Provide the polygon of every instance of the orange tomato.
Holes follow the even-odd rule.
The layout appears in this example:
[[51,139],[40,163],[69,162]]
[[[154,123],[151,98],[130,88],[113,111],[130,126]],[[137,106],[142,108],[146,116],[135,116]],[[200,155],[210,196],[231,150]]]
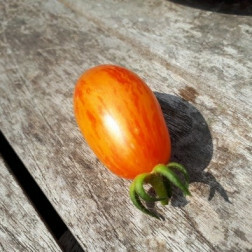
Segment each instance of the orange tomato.
[[169,133],[159,104],[154,94],[141,78],[132,72],[122,67],[113,65],[101,65],[90,69],[83,73],[76,84],[74,95],[74,110],[76,119],[80,129],[84,137],[91,148],[104,165],[117,175],[126,178],[131,179],[135,178],[139,174],[151,172],[154,167],[158,164],[167,164],[170,158],[171,146]]

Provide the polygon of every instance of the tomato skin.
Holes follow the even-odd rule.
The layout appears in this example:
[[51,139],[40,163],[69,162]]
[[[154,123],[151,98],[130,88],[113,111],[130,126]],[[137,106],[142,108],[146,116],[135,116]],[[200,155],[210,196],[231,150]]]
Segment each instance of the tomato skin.
[[122,67],[111,65],[101,65],[92,68],[82,74],[76,85],[74,95],[74,109],[76,120],[84,137],[91,148],[103,164],[114,173],[121,177],[132,179],[142,173],[151,172],[155,165],[160,164],[165,164],[169,162],[171,151],[171,145],[169,133],[159,104],[155,96],[148,86],[134,73]]

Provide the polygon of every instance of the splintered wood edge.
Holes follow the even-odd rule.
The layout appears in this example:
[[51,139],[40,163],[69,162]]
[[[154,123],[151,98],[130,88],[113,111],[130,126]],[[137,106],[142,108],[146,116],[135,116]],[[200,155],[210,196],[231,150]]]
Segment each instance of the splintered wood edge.
[[0,248],[4,251],[11,251],[15,250],[19,251],[29,249],[33,251],[43,251],[47,250],[54,251],[61,251],[61,250],[54,238],[48,230],[28,199],[13,176],[5,165],[4,161],[0,155],[0,209],[1,220],[0,225]]

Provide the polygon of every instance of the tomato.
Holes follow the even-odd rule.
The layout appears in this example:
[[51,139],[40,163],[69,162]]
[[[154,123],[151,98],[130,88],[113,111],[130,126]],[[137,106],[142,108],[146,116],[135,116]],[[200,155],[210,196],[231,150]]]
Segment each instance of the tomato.
[[[154,179],[151,174],[155,168],[155,174],[159,173],[188,194],[188,189],[176,176],[170,169],[163,165],[169,162],[171,154],[171,143],[168,129],[165,122],[160,106],[154,94],[142,79],[132,72],[122,67],[113,65],[101,65],[92,68],[83,73],[77,82],[74,94],[74,111],[77,122],[82,133],[88,144],[103,164],[115,174],[121,177],[129,179],[135,179],[130,190],[131,198],[134,204],[142,211],[153,216],[158,217],[144,207],[140,201],[139,197],[146,201],[159,200],[167,199],[171,195],[168,191],[164,189],[164,185],[160,186],[160,179]],[[157,192],[160,198],[152,198],[143,190],[143,184],[148,180]],[[172,165],[181,171],[187,176],[184,168]],[[169,169],[168,173],[161,171]],[[158,188],[162,188],[161,192]],[[166,200],[162,202],[166,204]]]
[[114,173],[125,178],[132,179],[139,174],[146,172],[150,172],[156,164],[169,162],[171,151],[171,145],[169,133],[159,104],[153,93],[147,85],[137,75],[126,69],[118,66],[108,65],[102,65],[93,68],[84,73],[78,81],[75,89],[74,100],[74,106],[76,118],[79,126],[86,140],[102,163],[110,169]]

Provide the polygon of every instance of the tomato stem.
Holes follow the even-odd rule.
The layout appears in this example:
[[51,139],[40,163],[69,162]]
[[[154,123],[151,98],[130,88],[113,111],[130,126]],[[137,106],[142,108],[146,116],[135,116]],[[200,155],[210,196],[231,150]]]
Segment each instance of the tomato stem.
[[[189,178],[187,170],[180,164],[173,162],[166,165],[162,164],[156,165],[151,173],[144,173],[137,176],[133,181],[130,187],[130,197],[133,203],[138,209],[147,214],[156,218],[161,218],[157,214],[143,205],[142,201],[147,202],[151,202],[160,201],[163,205],[167,205],[172,195],[172,185],[177,187],[183,191],[184,195],[191,195],[188,188],[189,186]],[[145,190],[143,185],[147,183],[151,184],[157,196],[158,197],[151,197]],[[183,182],[173,170],[180,172],[184,175],[184,182]]]
[[146,173],[138,175],[136,179],[135,180],[135,190],[138,195],[144,200],[148,202],[162,201],[163,200],[166,198],[166,195],[161,196],[160,194],[157,195],[161,197],[160,198],[156,198],[152,197],[148,194],[145,191],[144,187],[143,187],[145,182],[146,183],[152,179],[152,174]]
[[158,174],[150,174],[153,176],[150,176],[149,182],[152,186],[156,193],[161,199],[162,200],[160,200],[163,205],[167,205],[169,201],[168,193],[167,192],[166,188],[164,184],[163,178]]
[[[154,170],[152,171],[155,173],[160,174],[167,178],[169,181],[180,189],[181,189],[185,196],[186,195],[191,195],[188,189],[188,182],[187,180],[184,184],[177,175],[173,172],[171,168],[177,168],[176,166],[170,165],[168,164],[167,166],[163,165],[159,165],[155,166]],[[187,177],[188,179],[188,176]]]
[[144,213],[151,216],[156,218],[159,219],[159,216],[157,214],[150,210],[145,207],[142,203],[135,189],[135,186],[136,184],[134,180],[130,187],[130,197],[134,205],[140,210]]

